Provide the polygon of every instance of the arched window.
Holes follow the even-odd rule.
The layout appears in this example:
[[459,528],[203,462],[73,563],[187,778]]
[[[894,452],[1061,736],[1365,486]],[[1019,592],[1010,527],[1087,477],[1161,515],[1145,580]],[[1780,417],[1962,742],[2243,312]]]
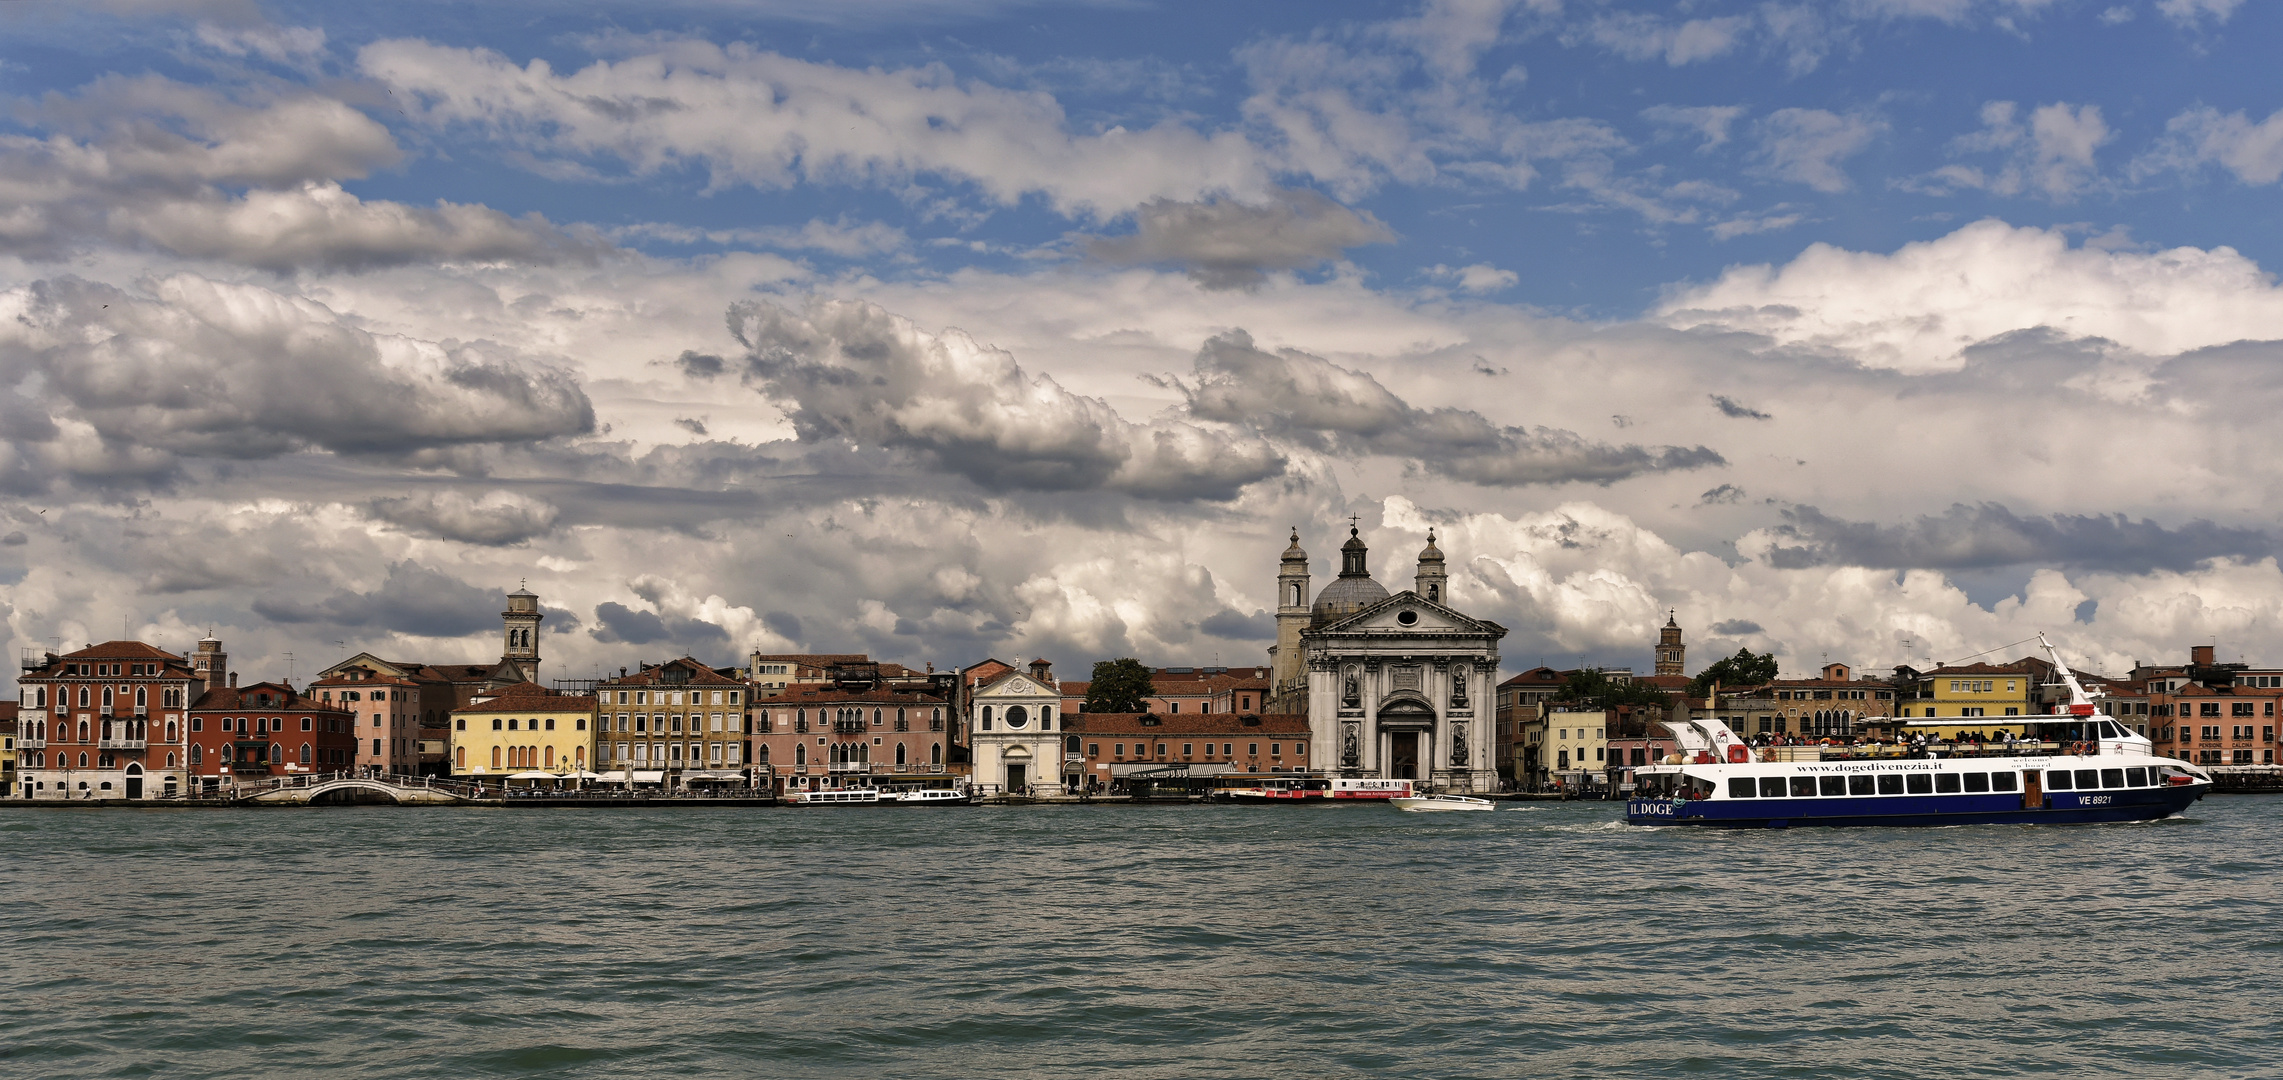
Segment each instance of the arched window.
[[981,730],[987,731],[992,730],[993,710],[991,706],[986,706],[982,709],[981,720]]
[[806,743],[801,744],[796,744],[795,751],[795,766],[805,766],[807,763],[807,758]]
[[87,753],[83,751],[78,754],[78,767],[83,768],[87,768],[89,762]]
[[496,768],[503,767],[502,763],[503,759],[503,748],[495,745],[492,749],[492,754],[491,767]]
[[78,726],[78,741],[84,742],[89,741],[89,723],[83,719]]
[[90,701],[89,694],[89,688],[85,685],[81,685],[78,689],[78,707],[84,708],[89,706]]
[[931,764],[936,765],[942,765],[943,752],[941,743],[936,743],[932,745],[931,756]]
[[135,704],[138,709],[147,707],[147,687],[138,686],[135,691]]
[[[1080,737],[1076,735],[1070,735],[1066,737],[1065,749],[1067,753],[1074,755],[1081,753]],[[1208,743],[1208,754],[1210,752]]]
[[190,746],[189,753],[189,759],[191,764],[195,766],[201,764],[203,759],[202,746],[194,743]]
[[544,766],[550,768],[554,767],[555,759],[555,752],[554,747],[550,744],[545,747],[544,752]]
[[872,722],[874,726],[878,726],[882,724],[883,720],[883,710],[875,706],[873,710]]
[[170,751],[167,756],[167,767],[171,769],[177,766],[177,756],[175,752]]
[[770,751],[768,743],[762,743],[757,746],[755,764],[768,765],[770,760]]
[[284,749],[282,744],[272,743],[270,749],[270,762],[273,764],[284,764]]
[[466,768],[466,746],[455,747],[455,766],[461,768]]
[[165,738],[167,742],[172,743],[177,741],[177,735],[176,722],[171,720],[166,722],[165,727]]
[[312,745],[305,743],[301,745],[299,755],[299,763],[305,765],[312,764]]
[[906,748],[904,743],[900,742],[896,745],[895,758],[895,764],[901,766],[907,764],[906,753]]
[[1042,706],[1040,710],[1041,726],[1042,731],[1053,729],[1053,706]]

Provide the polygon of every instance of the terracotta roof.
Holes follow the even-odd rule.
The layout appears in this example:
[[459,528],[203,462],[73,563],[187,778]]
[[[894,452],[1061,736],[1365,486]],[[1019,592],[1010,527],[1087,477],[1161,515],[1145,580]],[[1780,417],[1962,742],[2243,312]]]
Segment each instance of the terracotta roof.
[[158,659],[171,661],[177,664],[187,664],[186,660],[180,656],[139,641],[120,641],[116,640],[90,646],[75,652],[65,654],[59,659]]
[[375,672],[362,676],[352,676],[344,673],[311,682],[310,687],[323,687],[367,685],[396,685],[417,686],[421,685],[421,680]]
[[[649,687],[659,685],[681,685],[692,684],[714,686],[732,686],[743,685],[741,680],[726,677],[691,657],[687,656],[602,682],[598,686]],[[669,669],[690,672],[692,677],[685,679],[667,680],[666,673]]]
[[[189,707],[191,711],[236,711],[253,710],[346,712],[336,704],[311,698],[279,683],[265,682],[239,687],[219,687],[202,693]],[[260,691],[268,691],[283,699],[268,704],[260,704],[252,699]]]
[[557,711],[590,710],[596,707],[596,697],[559,693],[533,683],[512,684],[487,697],[486,701],[461,707],[451,711],[458,713],[504,712],[509,711]]
[[[1245,735],[1250,734],[1281,736],[1307,735],[1311,731],[1306,715],[1289,714],[1210,713],[1163,715],[1148,713],[1071,713],[1064,716],[1064,727],[1067,733],[1161,737]],[[1144,726],[1144,718],[1155,719],[1158,724]],[[1247,718],[1258,720],[1258,724],[1246,725]]]
[[780,696],[755,703],[777,706],[792,705],[796,706],[862,703],[867,704],[895,704],[937,706],[945,704],[944,698],[924,693],[879,688],[871,690],[843,690],[826,688],[791,690]]
[[1521,673],[1510,678],[1499,684],[1500,688],[1516,687],[1559,686],[1566,681],[1566,676],[1558,670],[1545,667],[1539,667]]

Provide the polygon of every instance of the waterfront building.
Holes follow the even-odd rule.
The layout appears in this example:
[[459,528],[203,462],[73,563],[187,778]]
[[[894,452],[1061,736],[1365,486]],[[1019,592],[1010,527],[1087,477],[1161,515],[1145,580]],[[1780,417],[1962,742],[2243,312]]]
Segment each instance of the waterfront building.
[[[489,664],[435,663],[385,659],[364,651],[319,671],[311,686],[333,686],[338,678],[361,672],[368,676],[406,679],[420,687],[419,708],[404,710],[405,728],[399,733],[382,735],[383,739],[417,739],[420,729],[442,730],[453,711],[482,696],[519,682],[537,682],[540,670],[539,627],[545,616],[537,596],[524,587],[507,595],[500,633],[501,659]],[[385,742],[381,754],[365,754],[376,765],[398,759]],[[389,699],[391,705],[407,703]]]
[[590,771],[597,701],[594,696],[559,693],[528,682],[517,682],[452,711],[451,742],[452,775],[456,778],[497,785],[523,774],[546,773],[556,777],[570,777]]
[[[1819,678],[1779,679],[1756,689],[1750,702],[1740,698],[1724,711],[1735,718],[1730,721],[1731,730],[1748,738],[1758,735],[1791,735],[1809,738],[1852,738],[1872,727],[1884,727],[1896,714],[1896,693],[1892,685],[1882,680],[1855,678],[1851,669],[1844,663],[1825,664]],[[1948,700],[1986,700],[1976,696],[1981,692],[1967,690]],[[1958,705],[1955,714],[1962,715],[1968,706]],[[1974,674],[1972,680],[1985,680],[1984,675]],[[1997,690],[1999,696],[2013,691]],[[1998,676],[2001,688],[2006,680]]]
[[187,783],[184,767],[184,709],[201,680],[186,658],[138,641],[111,641],[59,656],[51,652],[26,661],[20,679],[17,788],[24,797],[36,799],[137,799],[179,793]]
[[312,683],[306,691],[324,703],[354,714],[355,756],[352,764],[360,773],[416,775],[438,771],[424,767],[419,745],[424,718],[440,712],[431,694],[449,702],[453,691],[447,686],[351,665]]
[[280,682],[263,682],[242,688],[232,683],[204,691],[187,709],[187,766],[194,791],[211,791],[277,776],[344,771],[357,766],[357,715],[335,703],[316,698]]
[[20,702],[0,702],[0,798],[11,798],[16,796],[18,789],[16,782],[16,739]]
[[974,783],[979,793],[1050,794],[1059,792],[1062,780],[1061,693],[1047,660],[1032,660],[1027,671],[1008,670],[974,688],[970,694],[968,719]]
[[[1492,686],[1499,660],[1497,646],[1507,631],[1501,625],[1467,616],[1452,607],[1444,558],[1431,534],[1418,556],[1414,588],[1393,594],[1373,579],[1367,565],[1368,552],[1358,530],[1351,528],[1338,577],[1317,594],[1299,640],[1306,657],[1307,709],[1312,731],[1309,761],[1345,776],[1416,780],[1455,790],[1490,791],[1497,787]],[[1297,576],[1289,560],[1279,572],[1280,585],[1307,586],[1304,561]]]
[[1533,791],[1542,780],[1543,762],[1539,755],[1544,746],[1541,704],[1550,701],[1567,680],[1567,674],[1541,665],[1500,682],[1497,692],[1495,717],[1498,767],[1504,782],[1521,789]]
[[598,769],[619,782],[682,785],[693,783],[745,783],[752,750],[748,737],[751,685],[686,656],[660,664],[642,664],[638,670],[596,683],[599,718],[594,757]]
[[[1272,681],[1267,667],[1237,668],[1210,666],[1206,667],[1160,667],[1151,669],[1153,694],[1142,701],[1142,711],[1168,716],[1191,714],[1258,712],[1272,704]],[[1062,699],[1061,706],[1065,714],[1085,711],[1085,701],[1092,683],[1084,680],[1066,680],[1058,683]]]
[[1916,692],[1910,703],[1904,703],[1900,711],[1905,719],[1956,718],[1984,722],[1991,718],[2020,717],[2033,711],[2030,706],[2037,685],[2050,676],[2050,665],[2027,657],[2012,664],[1996,665],[1981,663],[1942,666],[1916,676]]
[[2283,701],[2283,689],[2230,684],[2210,686],[2188,680],[2176,688],[2147,695],[2152,753],[2207,766],[2276,765],[2278,703]]
[[1305,715],[1217,712],[1175,715],[1148,713],[1100,713],[1066,714],[1060,757],[1064,767],[1060,788],[1066,792],[1106,793],[1137,776],[1159,781],[1247,773],[1310,772],[1309,751],[1313,732]]
[[1607,752],[1610,729],[1618,714],[1613,710],[1582,702],[1552,702],[1545,721],[1549,729],[1547,745],[1550,778],[1564,789],[1579,790],[1599,785],[1601,774],[1609,768]]
[[833,686],[796,689],[758,703],[752,712],[753,765],[757,784],[765,781],[775,792],[950,779],[950,716],[946,698],[887,685],[852,682]]

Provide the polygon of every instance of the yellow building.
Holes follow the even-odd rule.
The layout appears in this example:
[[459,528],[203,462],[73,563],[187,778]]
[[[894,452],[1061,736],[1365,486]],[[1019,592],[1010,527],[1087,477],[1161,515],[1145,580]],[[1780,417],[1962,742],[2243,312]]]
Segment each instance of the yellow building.
[[[1548,770],[1552,781],[1570,789],[1601,785],[1605,782],[1606,748],[1609,714],[1599,707],[1587,707],[1573,703],[1550,703],[1550,709],[1543,722],[1546,740],[1541,749],[1542,767]],[[1569,708],[1577,708],[1585,711],[1563,711]]]
[[1937,726],[1945,738],[1960,732],[1991,732],[2011,726],[2017,732],[2022,717],[2034,711],[2031,705],[2043,673],[2039,665],[2026,660],[2006,665],[1975,664],[1946,666],[1921,674],[1916,700],[1902,703],[1904,718],[1918,731],[1930,730],[1924,720],[1957,718],[1958,723]]
[[469,705],[452,711],[449,760],[453,777],[494,784],[525,773],[545,773],[560,777],[591,771],[596,698],[558,693],[530,683],[516,683],[492,693],[478,694]]

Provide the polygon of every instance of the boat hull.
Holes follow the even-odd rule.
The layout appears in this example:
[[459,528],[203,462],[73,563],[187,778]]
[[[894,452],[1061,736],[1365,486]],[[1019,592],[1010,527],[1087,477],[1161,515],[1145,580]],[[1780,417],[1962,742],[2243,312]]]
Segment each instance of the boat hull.
[[1683,825],[1746,828],[1900,826],[1938,826],[1980,824],[2064,824],[2129,822],[2161,819],[2182,812],[2209,791],[2208,783],[2153,788],[2047,793],[2042,807],[2024,808],[2020,793],[1690,800],[1639,797],[1628,801],[1626,822],[1636,825]]

